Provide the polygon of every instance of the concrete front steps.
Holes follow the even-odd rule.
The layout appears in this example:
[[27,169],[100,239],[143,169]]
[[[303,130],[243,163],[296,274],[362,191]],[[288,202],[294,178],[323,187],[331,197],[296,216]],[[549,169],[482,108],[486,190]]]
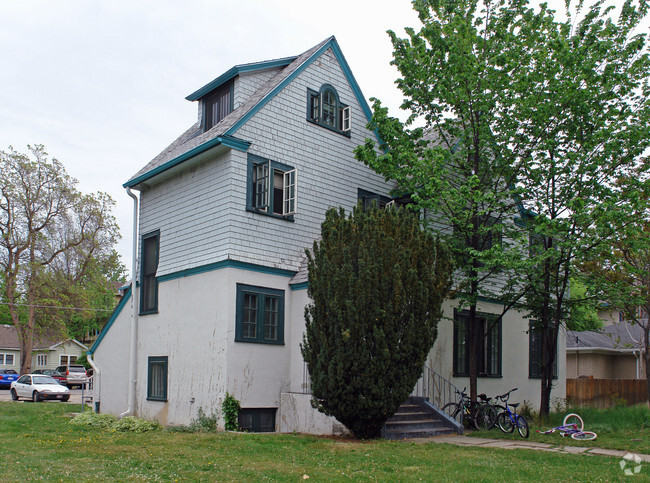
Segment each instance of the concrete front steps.
[[425,398],[413,397],[409,397],[400,407],[396,413],[386,421],[384,429],[384,438],[393,440],[402,439],[425,438],[459,433],[458,428],[454,427],[452,423],[439,414],[428,402]]

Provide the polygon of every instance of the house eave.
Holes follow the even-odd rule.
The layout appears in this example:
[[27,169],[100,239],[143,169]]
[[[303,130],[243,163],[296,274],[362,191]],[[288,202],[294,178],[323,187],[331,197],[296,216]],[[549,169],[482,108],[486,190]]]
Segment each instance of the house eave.
[[231,136],[224,135],[211,139],[200,145],[137,177],[130,180],[123,184],[123,188],[141,189],[145,182],[151,182],[159,178],[169,176],[186,167],[186,161],[193,159],[199,161],[221,148],[233,149],[245,152],[249,149],[251,142],[242,140]]
[[198,100],[225,83],[239,75],[252,72],[267,70],[275,68],[279,68],[287,66],[297,58],[296,56],[273,60],[240,65],[235,66],[188,96],[184,99],[191,101],[195,101]]
[[640,351],[640,349],[628,348],[620,348],[594,347],[566,347],[566,354],[590,353],[597,354],[607,354],[616,355],[627,354],[632,355]]

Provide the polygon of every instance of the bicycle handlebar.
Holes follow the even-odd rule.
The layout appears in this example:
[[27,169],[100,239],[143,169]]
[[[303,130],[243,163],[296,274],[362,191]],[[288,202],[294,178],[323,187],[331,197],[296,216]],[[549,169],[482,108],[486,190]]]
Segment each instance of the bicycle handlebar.
[[500,399],[505,402],[509,399],[510,393],[515,391],[519,389],[517,388],[518,387],[514,388],[509,391],[508,392],[501,395],[496,396],[497,399]]

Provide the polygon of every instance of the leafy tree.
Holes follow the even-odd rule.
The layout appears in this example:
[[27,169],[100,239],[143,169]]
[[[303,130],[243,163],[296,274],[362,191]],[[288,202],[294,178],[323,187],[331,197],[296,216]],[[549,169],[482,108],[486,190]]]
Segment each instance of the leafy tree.
[[[375,100],[371,126],[379,132],[385,154],[377,155],[371,140],[355,151],[358,158],[389,179],[397,180],[400,189],[411,194],[419,206],[435,213],[442,225],[450,225],[465,241],[456,245],[461,274],[457,292],[472,311],[480,294],[502,301],[505,310],[521,301],[542,332],[541,413],[549,412],[553,360],[561,327],[572,309],[568,291],[573,265],[614,236],[608,221],[623,214],[616,208],[634,189],[618,183],[635,164],[650,141],[648,130],[649,66],[644,35],[633,34],[649,8],[646,0],[623,2],[616,23],[608,17],[614,13],[599,2],[583,13],[581,0],[572,11],[571,1],[567,2],[568,21],[558,22],[544,3],[535,11],[526,0],[415,0],[413,4],[423,25],[422,30],[406,29],[409,38],[401,39],[389,30],[394,48],[393,64],[401,71],[397,84],[406,97],[401,107],[412,112],[404,126]],[[476,336],[470,338],[470,395],[476,394]],[[516,225],[506,223],[514,214],[512,200],[518,200],[521,218]],[[510,284],[499,286],[497,272],[507,273]],[[502,235],[502,244],[484,243]],[[417,121],[425,124],[423,128],[410,128]]]
[[581,280],[573,277],[570,282],[570,298],[573,303],[566,323],[567,329],[575,331],[595,331],[602,328],[603,324],[598,314],[597,305],[599,302],[592,296],[588,294],[587,285]]
[[[600,288],[604,298],[608,301],[609,306],[621,311],[627,321],[642,328],[642,337],[639,344],[645,362],[646,380],[650,380],[650,219],[650,213],[646,206],[643,220],[625,228],[624,236],[617,239],[610,249],[603,250],[599,259],[592,261],[589,267],[592,278]],[[646,397],[650,402],[650,386]]]
[[[94,260],[102,260],[104,254],[111,249],[119,235],[114,219],[109,213],[114,201],[104,193],[89,195],[81,194],[76,187],[77,182],[66,173],[63,165],[57,160],[48,158],[43,146],[29,147],[30,155],[21,154],[12,149],[0,152],[0,245],[0,266],[5,282],[3,296],[7,301],[13,325],[17,327],[21,349],[21,373],[30,372],[34,334],[40,332],[49,333],[62,327],[58,322],[47,317],[44,309],[50,305],[56,291],[69,289],[63,283],[80,281],[84,276]],[[61,275],[61,271],[72,276],[54,287],[47,284]]]
[[116,250],[106,250],[98,253],[87,261],[83,270],[77,270],[77,263],[69,263],[68,257],[61,257],[60,263],[42,276],[41,287],[44,299],[51,308],[39,311],[38,316],[47,318],[52,325],[55,321],[72,337],[81,341],[93,330],[99,330],[103,327],[117,303],[116,286],[124,284],[126,270]]
[[441,316],[441,305],[448,292],[452,264],[446,248],[428,232],[422,229],[417,216],[402,209],[379,209],[376,205],[365,211],[360,203],[347,219],[343,210],[329,209],[321,229],[321,240],[314,243],[312,251],[307,251],[309,274],[308,292],[312,302],[305,310],[306,329],[301,348],[311,379],[313,403],[321,412],[335,417],[360,438],[376,438],[385,422],[407,398],[421,374],[423,365],[437,335],[437,323]]
[[[535,13],[526,8],[526,2],[483,2],[484,11],[478,12],[480,2],[469,0],[453,1],[415,0],[413,5],[422,23],[421,30],[406,29],[409,38],[403,39],[389,31],[394,48],[393,62],[402,76],[396,81],[405,96],[402,108],[412,112],[405,124],[390,116],[379,100],[374,100],[374,112],[370,127],[378,131],[384,153],[378,155],[374,143],[369,140],[355,151],[356,157],[387,178],[398,181],[398,192],[411,194],[417,206],[428,213],[434,228],[454,247],[457,271],[454,295],[468,310],[468,340],[470,397],[476,401],[479,347],[490,327],[483,329],[477,311],[478,299],[483,297],[503,303],[502,315],[514,305],[521,296],[521,287],[514,283],[517,279],[503,274],[527,253],[527,240],[522,240],[522,229],[514,221],[521,211],[517,184],[524,148],[519,143],[517,122],[510,116],[517,108],[519,94],[528,82],[519,72],[534,55],[546,32],[543,23],[546,12]],[[425,127],[410,128],[416,121]]]
[[636,216],[633,209],[647,180],[630,175],[641,167],[643,151],[650,146],[650,67],[645,34],[634,34],[648,10],[647,1],[625,1],[614,20],[611,16],[615,13],[598,2],[580,16],[567,9],[569,20],[560,24],[547,17],[549,36],[529,69],[527,91],[522,91],[517,111],[512,115],[519,124],[518,134],[526,150],[519,181],[527,208],[540,215],[530,217],[528,221],[534,243],[533,255],[516,272],[524,276],[528,287],[525,306],[537,323],[542,342],[541,414],[548,414],[553,380],[552,368],[562,326],[581,299],[571,299],[569,290],[575,267],[598,255],[599,251],[624,235]]

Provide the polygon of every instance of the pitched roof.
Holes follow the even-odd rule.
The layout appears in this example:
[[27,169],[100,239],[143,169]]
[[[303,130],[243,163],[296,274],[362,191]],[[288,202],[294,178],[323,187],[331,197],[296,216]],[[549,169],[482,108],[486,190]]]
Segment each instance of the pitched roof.
[[632,325],[626,322],[622,322],[603,327],[600,331],[567,331],[567,350],[593,350],[598,349],[602,350],[621,351],[625,350],[638,349],[643,336],[641,327],[637,325]]
[[[10,350],[20,350],[20,342],[17,329],[12,325],[0,325],[0,348]],[[76,340],[54,335],[35,336],[33,350],[45,350],[52,349],[56,346],[70,340],[79,345],[85,350],[87,348]]]
[[326,50],[331,49],[337,58],[367,119],[370,120],[371,111],[333,35],[298,56],[274,60],[235,66],[186,98],[195,101],[240,73],[280,66],[280,71],[264,84],[243,103],[206,132],[202,132],[199,121],[193,125],[168,147],[134,175],[125,183],[123,187],[135,187],[155,176],[178,166],[186,161],[218,146],[223,146],[244,151],[250,146],[250,142],[234,137],[238,129],[244,124],[279,92]]

